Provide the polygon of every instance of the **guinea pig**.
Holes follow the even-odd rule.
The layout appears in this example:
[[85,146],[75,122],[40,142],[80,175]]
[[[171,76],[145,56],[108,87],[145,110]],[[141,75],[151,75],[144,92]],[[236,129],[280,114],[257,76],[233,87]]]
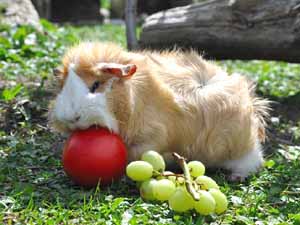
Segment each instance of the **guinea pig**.
[[258,171],[263,162],[263,153],[261,145],[265,138],[265,119],[268,115],[268,100],[256,97],[254,92],[255,86],[243,76],[236,74],[229,75],[214,63],[205,60],[194,51],[183,52],[179,50],[158,52],[152,51],[143,51],[129,52],[111,43],[94,43],[90,42],[78,44],[67,51],[62,61],[63,66],[56,74],[61,84],[61,89],[49,110],[49,118],[51,126],[56,130],[62,133],[69,133],[76,129],[85,129],[94,125],[105,127],[121,136],[127,145],[129,160],[138,160],[143,152],[150,150],[156,150],[168,159],[171,152],[176,152],[191,160],[199,160],[209,167],[223,168],[229,170],[231,180],[243,180],[250,174]]

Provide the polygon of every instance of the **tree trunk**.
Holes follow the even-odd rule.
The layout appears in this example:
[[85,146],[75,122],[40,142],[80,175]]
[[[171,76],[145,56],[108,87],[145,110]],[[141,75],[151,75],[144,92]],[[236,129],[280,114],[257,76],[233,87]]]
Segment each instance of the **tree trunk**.
[[291,62],[300,62],[300,0],[237,0],[210,0],[204,2],[183,7],[176,8],[154,14],[147,18],[143,26],[140,41],[141,46],[152,48],[172,48],[174,45],[185,48],[195,48],[209,57],[216,59],[254,59],[283,60]]
[[128,50],[133,50],[138,48],[138,44],[136,34],[136,8],[137,0],[126,0],[125,16],[126,28],[127,46]]

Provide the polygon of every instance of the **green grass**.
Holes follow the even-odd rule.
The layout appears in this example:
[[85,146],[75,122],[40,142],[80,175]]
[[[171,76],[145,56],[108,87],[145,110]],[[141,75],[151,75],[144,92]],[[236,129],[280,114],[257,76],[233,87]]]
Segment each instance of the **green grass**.
[[227,68],[228,72],[230,73],[234,72],[243,74],[248,76],[254,80],[258,83],[258,91],[262,94],[271,98],[280,98],[289,97],[295,95],[300,92],[299,85],[295,85],[300,83],[300,65],[283,62],[265,61],[255,61],[257,60],[249,61],[238,61],[240,60],[232,61],[222,61],[222,65]]
[[78,40],[83,41],[105,41],[114,42],[119,44],[124,47],[126,47],[125,32],[125,27],[123,26],[106,24],[101,26],[97,25],[89,26],[65,26],[65,29],[75,35]]
[[[233,183],[227,182],[222,171],[209,171],[209,175],[216,180],[228,197],[230,202],[228,211],[220,216],[213,215],[205,217],[198,215],[194,212],[179,214],[172,212],[166,204],[144,202],[140,198],[135,185],[126,178],[106,189],[97,188],[88,190],[75,186],[63,172],[61,164],[61,151],[63,138],[51,132],[47,126],[47,106],[54,96],[51,87],[51,70],[59,64],[60,58],[67,47],[81,40],[104,40],[113,41],[125,46],[124,28],[110,25],[95,27],[68,27],[58,28],[44,22],[47,33],[41,34],[28,27],[10,28],[2,26],[0,40],[0,180],[0,224],[127,224],[162,224],[300,224],[300,115],[299,105],[288,104],[289,100],[299,92],[299,65],[285,63],[252,61],[245,62],[237,61],[219,62],[230,71],[245,73],[257,81],[259,93],[280,101],[282,105],[274,104],[273,117],[279,118],[279,122],[269,122],[269,139],[266,144],[266,164],[263,170],[243,183]],[[38,44],[30,45],[30,39],[36,40]]]

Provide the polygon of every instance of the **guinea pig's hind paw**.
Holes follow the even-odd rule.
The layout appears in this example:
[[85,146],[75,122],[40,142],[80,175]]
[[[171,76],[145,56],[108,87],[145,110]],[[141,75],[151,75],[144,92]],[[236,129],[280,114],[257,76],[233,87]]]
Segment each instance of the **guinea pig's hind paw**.
[[237,173],[233,173],[229,175],[228,176],[228,180],[234,182],[244,182],[246,179],[246,177],[241,174]]

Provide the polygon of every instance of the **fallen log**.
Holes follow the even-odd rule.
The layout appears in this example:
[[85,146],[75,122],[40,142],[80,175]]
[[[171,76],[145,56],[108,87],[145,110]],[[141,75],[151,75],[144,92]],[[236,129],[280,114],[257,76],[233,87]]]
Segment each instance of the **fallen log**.
[[209,0],[201,3],[175,8],[157,13],[148,17],[143,25],[140,40],[140,45],[144,48],[160,49],[165,48],[173,48],[175,45],[184,48],[194,48],[202,52],[207,56],[216,59],[253,59],[282,60],[292,62],[300,62],[300,0],[228,0]]

